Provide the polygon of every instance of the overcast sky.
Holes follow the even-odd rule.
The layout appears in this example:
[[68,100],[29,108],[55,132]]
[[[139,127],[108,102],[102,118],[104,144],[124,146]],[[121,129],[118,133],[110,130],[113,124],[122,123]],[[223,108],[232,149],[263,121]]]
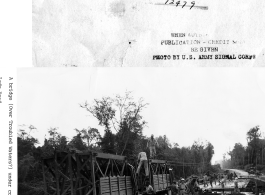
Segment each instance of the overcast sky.
[[156,136],[165,134],[172,143],[177,143],[181,146],[191,146],[195,140],[207,140],[213,144],[215,152],[212,162],[221,159],[223,154],[233,147],[235,143],[240,142],[246,145],[246,132],[251,128],[257,125],[265,132],[265,71],[260,69],[218,68],[179,69],[167,68],[97,68],[92,69],[74,68],[26,68],[18,70],[18,124],[33,125],[38,129],[31,134],[43,143],[44,137],[50,127],[58,127],[60,133],[70,138],[75,135],[75,128],[81,129],[89,126],[98,128],[102,134],[104,130],[98,126],[98,122],[86,111],[78,106],[85,101],[92,103],[93,99],[118,94],[123,95],[126,91],[132,91],[136,100],[142,97],[149,104],[143,113],[143,118],[148,122],[148,126],[142,132],[149,137],[152,133]]

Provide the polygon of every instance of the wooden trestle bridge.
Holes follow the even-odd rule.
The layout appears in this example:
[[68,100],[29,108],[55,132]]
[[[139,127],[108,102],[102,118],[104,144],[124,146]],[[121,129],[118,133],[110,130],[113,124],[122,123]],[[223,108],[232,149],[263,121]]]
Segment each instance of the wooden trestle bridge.
[[137,162],[131,161],[124,156],[101,153],[91,151],[87,152],[78,152],[73,150],[68,152],[56,151],[53,156],[42,159],[43,176],[45,188],[45,194],[60,195],[131,195],[142,194],[145,189],[145,183],[148,182],[152,185],[156,194],[162,193],[164,194],[169,192],[169,188],[173,181],[173,176],[170,170],[169,165],[166,160],[160,160],[148,159],[149,177],[146,177],[143,168],[138,176],[136,176]]
[[[42,158],[42,164],[45,193],[45,195],[117,195],[136,195],[143,194],[146,188],[145,187],[147,182],[152,185],[155,194],[170,194],[170,190],[172,186],[174,176],[171,168],[172,162],[164,160],[149,159],[148,162],[149,176],[145,177],[145,172],[143,166],[138,177],[136,174],[136,170],[138,165],[136,161],[128,159],[124,156],[101,153],[92,151],[86,152],[81,152],[74,150],[66,151],[57,151],[50,157]],[[240,178],[247,180],[245,187],[240,189],[240,194],[247,192],[251,192],[257,195],[261,192],[265,192],[265,179],[255,178]],[[219,194],[233,194],[233,190],[232,186],[227,188],[213,188],[209,191],[200,192],[200,194],[206,195]]]

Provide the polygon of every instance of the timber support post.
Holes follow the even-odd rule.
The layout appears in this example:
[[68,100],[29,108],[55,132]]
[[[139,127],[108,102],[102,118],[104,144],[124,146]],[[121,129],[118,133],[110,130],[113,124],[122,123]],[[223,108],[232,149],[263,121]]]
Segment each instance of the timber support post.
[[68,169],[69,167],[70,181],[71,191],[71,195],[75,195],[73,181],[73,173],[72,166],[72,162],[70,161],[72,161],[71,157],[72,159],[71,155],[72,156],[70,152],[68,154],[68,159],[69,165]]
[[56,187],[57,195],[60,195],[59,178],[58,167],[57,156],[57,152],[55,152],[55,160],[54,158],[55,166],[55,173],[56,179],[55,177],[56,181]]
[[95,157],[91,151],[91,175],[93,186],[93,195],[96,195],[96,189],[95,174],[94,165]]

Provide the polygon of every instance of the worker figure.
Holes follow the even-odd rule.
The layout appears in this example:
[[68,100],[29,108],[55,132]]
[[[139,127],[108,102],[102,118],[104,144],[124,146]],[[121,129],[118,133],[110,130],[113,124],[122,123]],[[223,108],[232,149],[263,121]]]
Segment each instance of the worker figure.
[[214,182],[216,186],[216,184],[217,176],[218,175],[214,173],[213,176]]
[[229,181],[233,181],[233,173],[231,173],[233,172],[229,173],[229,179],[228,177]]
[[178,193],[178,186],[176,181],[174,179],[173,184],[171,187],[171,189],[172,195],[177,195]]
[[217,179],[219,184],[217,185],[221,185],[221,181],[220,183],[221,179],[221,176],[220,172],[217,176]]
[[237,175],[234,171],[234,178],[237,178]]
[[210,174],[209,178],[209,182],[212,189],[213,187],[213,185],[212,184],[214,179],[212,174]]
[[227,175],[226,173],[224,176],[224,185],[226,185],[228,176]]
[[148,164],[147,160],[147,156],[145,152],[141,152],[138,154],[138,158],[139,164],[136,172],[139,176],[139,174],[142,164],[144,164],[145,172],[147,178],[149,175]]
[[154,194],[154,190],[152,186],[150,184],[148,180],[146,183],[146,194]]
[[150,152],[150,158],[154,158],[156,154],[156,150],[155,146],[157,145],[158,147],[158,144],[156,140],[154,138],[153,134],[152,134],[150,139],[149,139],[147,143],[147,147],[149,148]]
[[185,190],[186,186],[185,185],[185,180],[182,178],[181,178],[179,186],[179,195],[184,195],[185,194]]
[[235,194],[239,194],[240,192],[238,184],[238,179],[236,176],[234,183],[234,192]]
[[224,188],[226,183],[225,179],[225,175],[223,175],[221,181],[220,181],[222,189],[223,188]]
[[203,183],[205,188],[207,186],[208,187],[207,179],[208,179],[207,175],[205,174],[203,177]]

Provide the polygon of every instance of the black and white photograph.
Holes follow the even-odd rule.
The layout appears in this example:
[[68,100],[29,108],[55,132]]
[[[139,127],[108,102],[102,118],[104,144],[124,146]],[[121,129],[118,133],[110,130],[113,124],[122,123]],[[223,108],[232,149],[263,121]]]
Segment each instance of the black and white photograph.
[[18,107],[17,111],[18,119],[17,141],[18,151],[18,194],[27,195],[69,194],[74,195],[115,195],[160,194],[176,195],[247,194],[263,194],[265,185],[265,119],[265,72],[260,70],[232,69],[207,69],[127,68],[96,68],[92,69],[80,68],[19,68],[17,76]]
[[0,151],[3,159],[0,163],[0,173],[1,190],[9,195],[209,195],[265,195],[265,36],[265,1],[259,0],[115,0],[46,0],[20,1],[3,1],[0,12],[1,20],[0,105]]

